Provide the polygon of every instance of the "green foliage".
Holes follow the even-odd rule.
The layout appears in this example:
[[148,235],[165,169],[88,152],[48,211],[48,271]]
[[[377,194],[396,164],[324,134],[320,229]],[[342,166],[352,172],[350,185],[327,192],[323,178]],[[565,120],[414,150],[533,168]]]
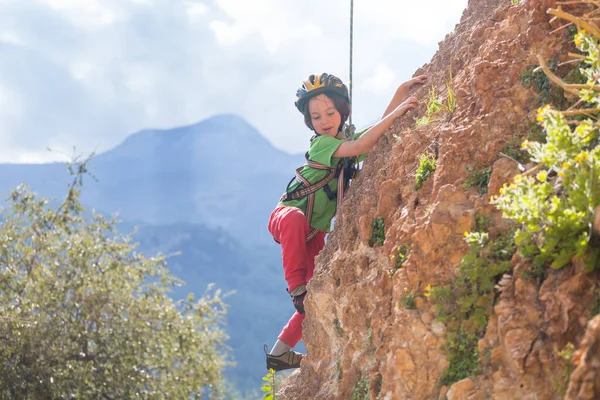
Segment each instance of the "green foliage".
[[454,87],[452,73],[450,69],[450,75],[449,80],[446,81],[447,95],[446,103],[443,107],[448,113],[450,118],[456,110],[457,105],[457,101],[455,95],[453,85]]
[[369,244],[371,247],[376,244],[380,246],[384,244],[385,238],[385,226],[383,217],[378,217],[373,220],[371,225],[372,229],[372,232]]
[[470,334],[463,330],[453,333],[449,333],[446,339],[447,341],[443,348],[448,356],[449,367],[443,372],[440,378],[440,384],[449,386],[458,381],[477,373],[480,366],[480,361],[477,346],[478,338],[475,334]]
[[397,270],[401,269],[408,256],[409,252],[409,248],[407,246],[403,245],[398,247],[397,246],[395,253],[397,254],[393,254],[389,257],[394,261],[394,268],[390,270],[390,277],[392,277],[397,271]]
[[373,328],[369,327],[365,336],[363,346],[370,355],[374,354],[375,350],[376,350],[373,341],[372,329]]
[[428,116],[425,116],[421,117],[415,118],[415,123],[416,127],[420,127],[425,126],[432,122],[435,122]]
[[419,163],[418,167],[416,171],[415,179],[416,183],[415,184],[414,189],[417,190],[421,187],[422,183],[424,182],[432,175],[436,168],[436,160],[434,155],[430,152],[426,152],[419,155]]
[[576,25],[573,24],[566,28],[565,37],[564,37],[568,42],[572,42],[573,41],[573,37],[578,33],[578,29]]
[[425,101],[426,107],[425,115],[421,117],[415,118],[415,123],[417,127],[427,126],[430,123],[439,121],[439,119],[433,117],[441,111],[446,111],[450,118],[455,111],[457,106],[456,98],[454,93],[452,73],[450,71],[450,78],[446,82],[447,96],[446,101],[444,104],[442,97],[436,93],[435,87],[432,85],[428,92],[428,96]]
[[514,5],[518,5],[520,2],[520,0],[511,0],[511,4]]
[[337,334],[342,337],[345,335],[343,329],[341,325],[341,323],[338,318],[334,318],[333,323]]
[[[538,111],[538,120],[546,133],[546,142],[526,141],[523,145],[533,161],[539,164],[537,176],[517,176],[512,184],[501,189],[501,195],[492,202],[503,212],[504,217],[512,219],[521,226],[516,235],[516,240],[522,254],[532,259],[535,269],[540,270],[548,265],[552,268],[559,269],[569,264],[574,256],[584,260],[587,272],[600,266],[600,249],[590,245],[593,210],[600,202],[600,186],[598,179],[600,172],[600,148],[595,118],[590,117],[587,111],[581,112],[576,124],[569,121],[567,116],[547,105]],[[598,39],[581,30],[575,37],[575,43],[580,51],[587,53],[580,69],[581,74],[585,76],[590,87],[579,91],[580,101],[595,109],[600,103],[600,97],[594,87],[600,77]]]
[[515,246],[512,233],[500,236],[493,240],[489,240],[488,234],[484,232],[466,233],[465,239],[469,244],[469,251],[464,257],[459,268],[458,277],[448,287],[436,287],[431,290],[431,297],[435,300],[439,319],[447,324],[446,343],[443,348],[450,364],[441,379],[442,384],[448,385],[475,373],[479,365],[479,357],[477,353],[477,341],[484,334],[489,315],[492,309],[494,298],[494,287],[501,275],[511,269],[510,260],[515,250]]
[[431,116],[435,115],[437,113],[441,110],[443,106],[441,97],[436,94],[435,88],[432,84],[432,86],[429,90],[428,94],[427,105],[426,115]]
[[426,104],[426,113],[424,117],[415,118],[415,122],[417,127],[424,126],[432,122],[438,121],[432,117],[441,110],[443,106],[441,97],[436,94],[434,86],[429,89],[428,98],[425,100]]
[[483,195],[483,194],[487,193],[488,186],[492,170],[491,167],[480,169],[475,170],[470,166],[467,167],[468,176],[466,181],[462,185],[463,189],[467,189],[469,187],[476,187],[479,194]]
[[354,389],[352,396],[352,400],[369,400],[370,396],[369,380],[366,378],[361,378],[357,383]]
[[570,376],[573,371],[574,367],[571,362],[574,353],[575,347],[570,341],[562,350],[555,350],[555,354],[564,361],[562,362],[562,366],[559,378],[554,378],[552,382],[555,390],[559,393],[564,396],[567,390]]
[[336,360],[336,367],[337,377],[338,381],[341,381],[343,377],[343,371],[341,365],[341,359],[338,355],[338,357]]
[[404,308],[409,309],[415,309],[416,307],[416,294],[413,292],[408,292],[408,288],[404,288],[404,290],[400,297],[400,303]]
[[[520,83],[527,88],[533,88],[535,92],[539,95],[538,100],[539,104],[551,104],[557,107],[563,107],[566,105],[566,101],[563,89],[559,87],[553,86],[551,82],[542,70],[537,70],[535,64],[522,73],[520,79]],[[557,72],[558,67],[558,63],[550,59],[548,66],[552,72]]]
[[546,135],[542,127],[535,121],[529,123],[527,126],[527,130],[525,134],[515,134],[511,140],[507,142],[502,152],[508,156],[514,159],[519,163],[524,164],[530,161],[530,156],[523,146],[523,137],[527,141],[536,141],[540,142],[546,140]]
[[[535,178],[528,176],[517,176],[514,182],[502,188],[499,196],[492,201],[503,213],[503,217],[513,220],[520,224],[516,239],[524,255],[533,259],[537,265],[549,264],[554,269],[562,268],[569,263],[574,256],[582,257],[589,271],[594,269],[599,258],[599,250],[589,245],[593,210],[600,202],[600,186],[597,181],[600,170],[600,145],[590,149],[589,143],[596,134],[591,121],[580,124],[572,131],[560,113],[547,107],[540,110],[540,117],[549,137],[546,143],[532,142],[524,142],[534,161],[541,163],[543,167]],[[549,179],[549,171],[558,171],[557,178]]]
[[475,219],[475,230],[473,231],[483,233],[487,231],[492,222],[490,218],[483,214],[479,212],[476,212],[474,217]]
[[136,253],[130,237],[116,232],[114,219],[108,220],[96,214],[88,221],[79,200],[83,177],[86,171],[86,160],[70,166],[74,178],[64,201],[57,208],[22,186],[13,191],[0,219],[0,272],[0,398],[27,399],[39,398],[122,399],[138,397],[147,399],[221,397],[222,369],[230,363],[225,360],[224,343],[226,336],[223,330],[226,307],[218,290],[195,301],[192,293],[187,300],[175,303],[168,295],[169,288],[181,283],[170,274],[163,256],[147,258]]
[[276,394],[275,369],[269,369],[268,373],[261,379],[266,382],[261,388],[261,391],[266,392],[264,396],[264,400],[276,400]]

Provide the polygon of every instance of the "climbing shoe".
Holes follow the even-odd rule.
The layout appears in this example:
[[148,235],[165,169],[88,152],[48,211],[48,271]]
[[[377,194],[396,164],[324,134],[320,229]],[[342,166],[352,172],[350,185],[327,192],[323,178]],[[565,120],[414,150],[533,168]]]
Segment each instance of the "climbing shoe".
[[276,371],[280,371],[288,369],[299,368],[300,366],[300,362],[304,356],[303,354],[290,350],[279,355],[272,355],[268,353],[268,349],[265,344],[264,349],[266,356],[266,364],[267,370],[272,369]]

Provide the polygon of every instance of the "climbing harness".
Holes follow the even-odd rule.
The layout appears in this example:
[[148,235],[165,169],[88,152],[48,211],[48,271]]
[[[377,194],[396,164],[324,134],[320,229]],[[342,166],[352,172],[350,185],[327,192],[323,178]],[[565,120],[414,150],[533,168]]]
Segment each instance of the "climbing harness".
[[[312,168],[320,170],[328,170],[329,172],[326,176],[317,182],[311,185],[309,181],[300,174],[304,166],[297,168],[294,176],[287,185],[286,191],[279,200],[282,202],[296,200],[307,197],[307,204],[305,216],[309,224],[311,220],[314,206],[315,194],[318,190],[323,189],[330,201],[336,199],[336,208],[340,207],[342,201],[348,186],[350,178],[345,178],[346,173],[345,166],[341,161],[334,167],[330,167],[326,165],[310,160],[307,152],[306,157],[307,161],[306,165]],[[328,185],[333,178],[338,178],[337,191],[333,193]],[[308,242],[318,234],[318,230],[313,228],[307,237],[305,242]],[[294,180],[300,182],[299,187],[292,191],[287,191]]]

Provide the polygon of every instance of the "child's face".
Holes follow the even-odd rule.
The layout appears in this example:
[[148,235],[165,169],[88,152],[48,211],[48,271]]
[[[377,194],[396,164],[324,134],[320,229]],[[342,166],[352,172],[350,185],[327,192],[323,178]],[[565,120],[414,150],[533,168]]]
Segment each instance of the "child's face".
[[333,102],[329,97],[324,94],[320,94],[310,99],[308,105],[312,126],[319,135],[328,135],[334,137],[338,136],[338,129],[341,124],[341,115],[335,107]]

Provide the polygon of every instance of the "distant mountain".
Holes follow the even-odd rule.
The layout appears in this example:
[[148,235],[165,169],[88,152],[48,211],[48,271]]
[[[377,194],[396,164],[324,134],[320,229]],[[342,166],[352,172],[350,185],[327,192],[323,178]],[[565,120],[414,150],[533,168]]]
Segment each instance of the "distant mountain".
[[230,115],[219,115],[194,125],[168,130],[145,130],[131,136],[115,149],[100,155],[92,162],[91,169],[99,180],[96,190],[92,190],[87,193],[90,204],[102,205],[103,209],[118,211],[125,217],[157,224],[163,224],[181,221],[200,223],[209,226],[222,228],[245,243],[269,240],[266,228],[268,216],[292,175],[295,168],[303,163],[302,156],[289,154],[278,150],[262,137],[259,132],[238,116]]
[[[193,125],[165,130],[144,130],[130,136],[113,150],[95,156],[90,162],[89,168],[98,181],[87,180],[82,197],[84,204],[101,212],[111,213],[118,212],[123,219],[155,224],[166,224],[178,222],[200,223],[210,227],[222,228],[246,245],[270,241],[266,228],[268,216],[297,167],[304,163],[302,154],[291,155],[275,148],[254,128],[238,116],[225,114],[213,117]],[[0,190],[8,190],[25,181],[36,191],[50,197],[63,196],[68,176],[63,163],[36,165],[0,164]]]

